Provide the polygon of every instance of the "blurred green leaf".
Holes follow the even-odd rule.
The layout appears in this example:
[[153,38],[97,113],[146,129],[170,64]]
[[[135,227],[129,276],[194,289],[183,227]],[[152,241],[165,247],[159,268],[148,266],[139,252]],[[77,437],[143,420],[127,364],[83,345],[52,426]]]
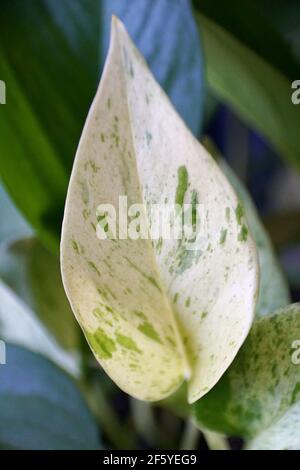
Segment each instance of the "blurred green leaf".
[[3,156],[0,162],[0,172],[6,186],[18,206],[43,239],[52,249],[57,250],[65,195],[69,175],[77,143],[98,79],[99,23],[100,19],[98,2],[93,1],[67,0],[59,3],[52,0],[44,0],[37,2],[25,2],[21,0],[3,0],[1,4],[0,73],[2,79],[6,82],[7,96],[7,104],[1,108],[0,121],[0,151]]
[[0,276],[13,291],[26,303],[64,350],[77,351],[79,344],[79,338],[80,330],[72,312],[65,294],[62,283],[60,271],[59,259],[50,252],[35,238],[25,238],[13,242],[2,247],[0,251],[1,260],[0,271]]
[[[42,239],[53,251],[58,251],[62,217],[69,176],[82,128],[97,85],[107,35],[110,24],[109,12],[116,4],[107,3],[107,13],[101,10],[106,4],[99,0],[41,0],[37,2],[26,2],[22,0],[1,0],[0,77],[6,82],[7,104],[1,107],[0,120],[0,175],[11,196]],[[187,0],[179,2],[170,11],[170,0],[161,0],[154,9],[152,2],[138,0],[130,3],[130,13],[126,21],[142,48],[147,47],[149,64],[161,80],[164,87],[194,130],[199,128],[201,116],[201,61],[199,40]],[[193,31],[187,37],[186,30]]]
[[204,144],[217,160],[237,194],[244,208],[249,227],[257,246],[260,269],[260,280],[259,295],[256,310],[257,317],[273,312],[273,311],[286,306],[290,303],[290,295],[288,286],[280,267],[270,239],[260,219],[251,197],[246,188],[226,162],[220,155],[213,142],[209,138],[204,138]]
[[292,104],[291,99],[292,91],[290,78],[281,72],[265,59],[219,25],[202,14],[197,13],[196,16],[202,37],[208,84],[220,99],[234,109],[236,113],[248,123],[264,135],[279,153],[300,169],[300,141],[299,137],[300,107]]
[[214,2],[210,0],[193,0],[194,7],[198,11],[233,35],[238,40],[283,74],[292,81],[300,75],[300,67],[288,42],[273,23],[275,10],[274,1],[272,3],[272,15],[270,15],[270,2],[262,8],[262,1],[246,0],[226,0],[226,2]]
[[292,244],[285,249],[281,254],[281,261],[288,280],[291,287],[293,289],[300,291],[300,243]]
[[47,330],[29,306],[27,305],[0,279],[0,339],[23,346],[35,352],[38,352],[49,358],[75,376],[79,376],[79,356],[73,352],[67,352],[61,348],[55,339]]
[[[230,435],[252,437],[262,433],[272,432],[272,427],[287,413],[293,420],[292,406],[300,400],[300,367],[293,358],[293,354],[300,354],[294,347],[294,341],[299,339],[300,329],[300,304],[294,304],[256,321],[245,343],[238,354],[234,362],[211,392],[195,404],[194,408],[196,419],[202,427]],[[282,434],[282,447],[285,443]]]
[[0,180],[0,244],[5,240],[13,238],[20,236],[27,236],[32,234],[32,230],[19,212],[15,207],[4,188]]
[[48,449],[57,450],[66,449],[70,450],[91,449],[100,449],[98,432],[96,424],[75,384],[70,378],[53,364],[41,356],[19,347],[6,344],[6,365],[0,366],[0,414],[1,418],[0,443],[1,448],[33,450],[43,450]]

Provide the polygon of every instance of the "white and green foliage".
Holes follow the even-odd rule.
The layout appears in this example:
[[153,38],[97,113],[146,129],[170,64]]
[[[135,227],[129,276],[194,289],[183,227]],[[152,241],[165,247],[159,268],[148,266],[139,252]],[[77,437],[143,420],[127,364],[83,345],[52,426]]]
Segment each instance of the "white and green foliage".
[[[135,397],[147,400],[159,400],[169,395],[178,388],[184,379],[188,380],[188,401],[194,402],[212,388],[230,364],[247,335],[252,323],[257,295],[258,272],[256,249],[248,230],[244,210],[232,188],[216,163],[188,130],[155,80],[120,22],[114,18],[110,48],[99,88],[88,117],[79,145],[68,190],[62,236],[61,257],[64,285],[74,312],[96,357],[106,371],[121,388]],[[99,203],[109,203],[117,207],[119,195],[127,195],[129,204],[144,203],[146,208],[140,217],[144,226],[151,227],[151,205],[167,202],[182,205],[196,201],[206,209],[206,224],[205,241],[201,240],[194,250],[187,250],[187,240],[161,240],[153,244],[150,239],[99,240],[96,235],[96,210]]]
[[208,395],[197,402],[194,407],[196,418],[199,424],[203,427],[230,435],[237,435],[252,439],[249,446],[253,448],[262,448],[274,446],[283,449],[290,446],[295,447],[297,440],[297,436],[293,434],[293,427],[298,421],[299,386],[300,382],[299,351],[295,350],[295,341],[299,339],[300,323],[300,304],[293,304],[274,313],[263,317],[256,321],[246,341],[234,362],[216,386]]

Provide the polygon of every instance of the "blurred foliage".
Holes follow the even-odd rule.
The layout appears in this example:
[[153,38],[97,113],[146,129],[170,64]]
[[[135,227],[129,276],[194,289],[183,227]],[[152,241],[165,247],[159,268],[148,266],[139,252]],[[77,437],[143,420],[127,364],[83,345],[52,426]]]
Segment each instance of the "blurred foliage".
[[0,270],[0,276],[11,289],[35,312],[39,319],[64,349],[76,351],[78,348],[80,331],[65,294],[61,279],[59,262],[58,258],[50,252],[35,238],[18,239],[10,244],[5,244],[0,252],[1,261]]
[[32,234],[32,231],[29,225],[21,215],[14,205],[3,187],[0,181],[0,221],[1,219],[0,228],[0,243],[4,240],[20,236],[24,236]]
[[262,133],[279,152],[285,158],[299,169],[300,165],[300,145],[298,125],[300,118],[300,108],[291,102],[292,91],[290,78],[274,67],[272,63],[268,62],[225,29],[201,13],[197,13],[196,16],[201,33],[203,44],[208,84],[220,99],[229,105],[240,116],[244,119],[246,123]]
[[[80,372],[78,351],[74,352],[65,351],[42,323],[34,311],[3,282],[0,277],[0,338],[5,341],[11,342],[27,348],[35,352],[41,353],[75,376],[79,376]],[[55,311],[51,313],[55,316]]]
[[[271,433],[273,425],[300,400],[299,388],[300,368],[291,360],[292,346],[295,339],[295,331],[299,331],[300,323],[300,304],[294,304],[266,316],[255,322],[251,331],[234,362],[211,392],[194,404],[195,415],[200,425],[212,430],[228,434],[250,437],[256,436],[268,429]],[[285,448],[288,435],[287,428],[281,430],[281,448]],[[293,416],[289,414],[289,420],[285,423],[292,426],[300,424],[297,415],[297,421],[293,421]],[[300,444],[298,436],[298,449]]]
[[71,379],[51,362],[39,355],[19,347],[7,344],[6,349],[7,360],[9,365],[0,368],[0,414],[1,418],[0,439],[0,448],[10,449],[39,450],[52,449],[79,450],[100,448],[99,434],[96,423],[86,406],[83,399]]
[[275,253],[270,239],[265,229],[260,220],[254,205],[249,194],[246,189],[224,160],[220,162],[221,167],[225,173],[243,204],[249,226],[257,246],[260,269],[260,279],[259,294],[256,309],[256,313],[257,317],[263,316],[289,304],[290,302],[290,295],[288,286],[284,277]]
[[[77,0],[26,2],[22,0],[1,0],[0,76],[7,84],[7,103],[0,115],[0,152],[10,157],[0,159],[0,174],[11,196],[42,239],[54,252],[58,251],[62,217],[67,186],[74,156],[86,115],[96,89],[109,35],[111,9],[120,8],[120,3],[111,1]],[[125,22],[139,46],[144,49],[150,66],[191,126],[195,130],[200,128],[202,96],[201,59],[199,39],[188,2],[179,1],[170,20],[166,26],[164,18],[171,5],[170,0],[160,0],[156,8],[148,10],[150,3],[137,0],[129,4],[134,12],[138,8],[139,16],[131,14],[125,18]],[[159,46],[164,37],[166,49]],[[186,30],[193,32],[186,36]]]

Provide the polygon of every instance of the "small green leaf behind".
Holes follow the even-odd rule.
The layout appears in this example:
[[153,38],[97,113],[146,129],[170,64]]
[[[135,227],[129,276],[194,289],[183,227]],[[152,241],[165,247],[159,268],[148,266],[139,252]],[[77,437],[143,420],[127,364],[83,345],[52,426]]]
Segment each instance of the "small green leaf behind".
[[245,343],[231,366],[211,392],[194,405],[195,416],[200,426],[229,435],[235,435],[255,438],[251,446],[258,447],[268,446],[268,439],[281,448],[291,445],[295,445],[296,440],[291,437],[291,425],[298,421],[298,407],[300,396],[300,376],[299,353],[295,347],[295,341],[300,339],[300,304],[293,304],[272,314],[265,316],[254,322],[253,327]]
[[161,0],[154,2],[150,0],[132,0],[128,3],[121,0],[101,0],[103,35],[104,39],[102,45],[102,62],[104,63],[108,47],[111,17],[115,14],[123,22],[133,40],[145,58],[153,74],[170,98],[175,108],[195,135],[199,134],[202,123],[202,116],[204,88],[202,53],[199,35],[189,0],[185,0],[173,2],[169,0]]
[[42,450],[77,450],[100,449],[99,433],[97,426],[74,382],[61,370],[48,360],[39,355],[20,347],[6,343],[6,365],[0,365],[0,416],[1,420],[0,435],[0,449]]

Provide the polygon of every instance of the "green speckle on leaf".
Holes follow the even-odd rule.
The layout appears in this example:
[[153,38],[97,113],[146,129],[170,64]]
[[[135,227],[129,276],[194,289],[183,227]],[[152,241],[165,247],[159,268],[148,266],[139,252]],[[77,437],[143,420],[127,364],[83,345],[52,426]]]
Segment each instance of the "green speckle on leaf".
[[109,98],[108,97],[107,104],[108,109],[111,109],[111,99]]
[[94,173],[97,173],[100,168],[98,167],[94,161],[90,160],[89,163],[91,168]]
[[90,215],[90,211],[88,209],[84,209],[82,212],[83,218],[86,220]]
[[295,403],[295,402],[299,400],[300,394],[300,384],[298,381],[295,386],[292,392],[291,403],[291,405]]
[[78,245],[75,240],[72,240],[72,246],[74,251],[78,254],[80,254],[79,246]]
[[192,192],[191,202],[192,208],[192,226],[195,226],[197,222],[197,213],[198,195],[197,193],[194,189]]
[[241,225],[243,216],[244,216],[244,209],[243,207],[239,202],[235,210],[236,218],[237,221],[239,225]]
[[160,291],[161,291],[161,289],[155,278],[145,273],[137,266],[127,257],[125,255],[124,259],[125,258],[132,268],[133,268],[138,272],[155,287]]
[[226,207],[225,212],[226,221],[229,222],[230,222],[230,207]]
[[185,306],[188,307],[190,306],[191,299],[192,298],[188,297],[185,302]]
[[105,137],[103,133],[101,133],[100,136],[101,142],[105,143],[103,142],[105,142]]
[[201,313],[201,319],[205,319],[208,314],[209,313],[205,311]]
[[146,141],[148,146],[149,146],[152,139],[152,135],[147,129],[146,132]]
[[139,318],[143,320],[145,320],[147,318],[145,314],[141,311],[137,310],[134,310],[133,313],[135,315]]
[[80,185],[81,189],[81,197],[84,204],[87,205],[89,201],[89,189],[86,181],[79,181],[78,184]]
[[124,347],[124,348],[138,353],[142,353],[142,352],[138,347],[135,341],[131,338],[122,334],[118,333],[116,335],[116,340],[120,346]]
[[103,329],[99,328],[93,333],[87,333],[88,340],[98,356],[102,359],[111,359],[112,355],[116,350],[115,342],[105,333]]
[[183,205],[185,194],[187,190],[188,184],[188,174],[187,170],[185,166],[180,166],[178,169],[178,181],[175,198],[175,203],[181,206],[182,207]]
[[146,322],[145,322],[140,325],[139,324],[138,330],[146,336],[155,341],[159,343],[161,343],[161,340],[158,334],[150,323]]
[[177,254],[175,261],[175,263],[169,268],[169,272],[176,272],[176,274],[180,274],[190,267],[198,262],[202,252],[201,250],[192,250],[186,249],[186,245],[185,244],[181,244],[180,248],[178,249]]
[[220,238],[219,242],[221,245],[225,243],[227,235],[227,229],[222,229],[221,232]]
[[162,237],[160,237],[156,244],[156,249],[159,254],[160,254],[163,243],[163,241]]
[[101,274],[97,267],[96,267],[95,263],[89,260],[87,260],[88,265],[89,265],[94,272],[99,276],[101,276]]
[[169,343],[171,346],[171,347],[176,349],[176,343],[174,339],[172,337],[168,336],[167,335],[166,339]]
[[244,224],[241,228],[240,232],[238,236],[238,240],[241,241],[246,241],[248,236],[248,230],[246,226]]
[[113,132],[111,135],[111,137],[114,142],[116,147],[119,147],[120,139],[120,138],[117,133]]

